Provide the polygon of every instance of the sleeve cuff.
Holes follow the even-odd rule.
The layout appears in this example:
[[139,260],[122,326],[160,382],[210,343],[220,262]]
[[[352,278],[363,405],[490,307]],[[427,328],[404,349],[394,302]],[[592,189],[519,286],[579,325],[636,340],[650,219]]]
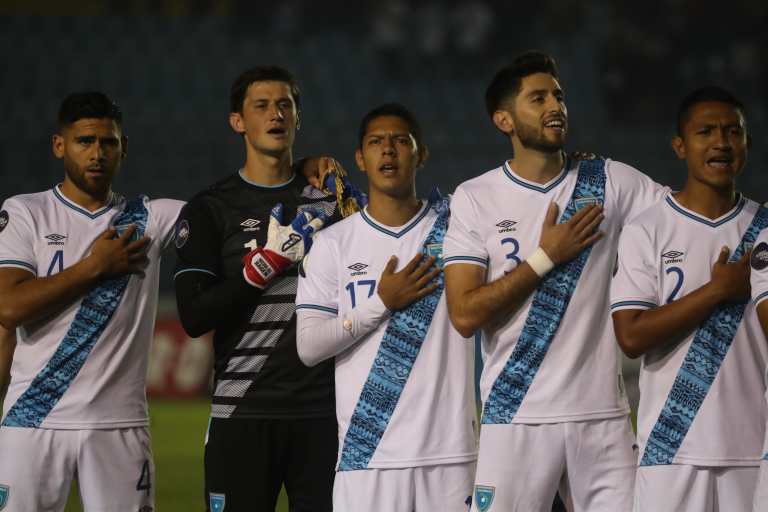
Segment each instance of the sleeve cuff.
[[757,295],[753,301],[754,305],[756,306],[766,299],[768,299],[768,291],[765,291]]
[[610,307],[611,312],[627,309],[641,309],[643,310],[656,308],[658,305],[653,302],[642,300],[620,300],[612,303]]
[[26,270],[32,272],[37,277],[37,268],[32,264],[25,261],[19,260],[14,260],[8,259],[6,260],[0,260],[0,267],[7,267],[18,268]]
[[456,263],[462,263],[471,264],[487,268],[489,261],[488,257],[484,257],[463,255],[458,255],[454,256],[444,257],[443,262],[444,266]]
[[337,316],[338,314],[338,310],[336,307],[316,304],[303,303],[296,305],[296,310],[308,310],[317,311],[330,314],[330,315]]

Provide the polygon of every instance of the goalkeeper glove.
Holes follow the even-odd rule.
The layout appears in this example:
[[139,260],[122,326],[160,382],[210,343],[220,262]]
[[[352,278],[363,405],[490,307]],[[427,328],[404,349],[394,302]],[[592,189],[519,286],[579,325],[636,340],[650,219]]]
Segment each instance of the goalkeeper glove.
[[258,248],[248,253],[243,259],[244,266],[243,271],[244,279],[252,286],[263,289],[276,277],[293,264],[301,260],[310,249],[314,233],[322,228],[326,220],[325,215],[311,210],[300,212],[291,223],[285,226],[282,225],[283,209],[282,203],[278,203],[271,211],[266,244],[264,248]]

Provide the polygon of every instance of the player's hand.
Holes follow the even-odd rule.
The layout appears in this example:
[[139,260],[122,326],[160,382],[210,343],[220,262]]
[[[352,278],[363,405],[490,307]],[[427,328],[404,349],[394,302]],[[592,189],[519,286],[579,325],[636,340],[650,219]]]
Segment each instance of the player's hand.
[[325,183],[328,176],[332,174],[340,173],[344,175],[346,174],[340,163],[331,157],[323,156],[307,158],[304,162],[302,168],[302,173],[311,185],[317,189],[322,190],[326,188]]
[[149,262],[147,254],[151,238],[145,236],[140,239],[131,241],[137,229],[135,225],[130,225],[118,237],[116,228],[110,228],[103,232],[93,244],[89,258],[99,278],[109,278],[129,274],[138,274],[143,275],[143,271]]
[[558,215],[558,206],[553,201],[549,206],[542,228],[539,245],[549,257],[555,265],[569,261],[575,257],[584,249],[602,238],[603,233],[597,230],[604,217],[602,207],[598,205],[589,205],[582,208],[565,223],[557,223]]
[[308,210],[299,213],[289,225],[282,226],[283,210],[283,203],[278,203],[271,211],[266,245],[262,248],[258,248],[246,254],[243,260],[244,265],[243,272],[244,278],[249,284],[258,288],[264,288],[287,268],[301,260],[310,249],[314,234],[321,229],[327,219],[322,213]]
[[712,268],[710,284],[715,290],[721,302],[733,302],[750,298],[751,287],[750,284],[750,251],[745,251],[744,255],[737,261],[729,263],[728,260],[730,253],[729,247],[723,246],[717,260]]
[[380,277],[377,292],[385,306],[392,311],[403,308],[434,291],[438,285],[432,281],[442,271],[434,265],[435,259],[432,255],[428,257],[419,252],[400,272],[394,272],[398,262],[397,257],[393,255],[388,262]]

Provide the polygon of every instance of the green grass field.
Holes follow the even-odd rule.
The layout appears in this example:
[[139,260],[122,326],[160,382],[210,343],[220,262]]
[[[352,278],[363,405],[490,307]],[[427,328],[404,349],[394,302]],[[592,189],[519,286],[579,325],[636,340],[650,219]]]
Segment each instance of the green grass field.
[[[160,512],[190,512],[204,510],[203,491],[203,446],[210,404],[203,401],[179,401],[151,400],[149,406],[150,410],[152,443],[156,468],[155,482],[156,510]],[[65,512],[77,512],[83,510],[74,486]],[[276,512],[288,512],[287,499],[283,493],[280,497]]]

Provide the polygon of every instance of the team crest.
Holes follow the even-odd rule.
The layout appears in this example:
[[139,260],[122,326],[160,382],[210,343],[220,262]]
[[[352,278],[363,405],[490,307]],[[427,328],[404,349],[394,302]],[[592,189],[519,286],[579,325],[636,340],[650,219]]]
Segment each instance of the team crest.
[[211,512],[223,512],[225,508],[225,494],[209,493],[209,506]]
[[495,493],[495,487],[489,486],[475,485],[474,500],[476,502],[479,512],[485,512],[489,510],[493,502],[494,497]]
[[177,224],[175,239],[175,244],[178,249],[181,249],[186,243],[189,237],[190,233],[190,229],[188,221],[184,219]]
[[438,267],[443,268],[443,247],[442,243],[434,243],[426,245],[426,251],[427,255],[435,257],[435,263]]
[[768,265],[768,246],[765,242],[761,242],[753,251],[750,259],[752,268],[759,271],[765,269]]
[[579,197],[574,199],[574,203],[577,211],[585,207],[592,205],[600,205],[600,201],[596,197],[592,196],[585,196]]
[[9,486],[0,484],[0,510],[4,509],[8,502],[9,496],[10,491]]
[[2,232],[8,224],[9,220],[9,216],[7,212],[8,211],[2,210],[4,211],[0,211],[0,232]]
[[[116,229],[118,236],[122,236],[123,234],[132,224],[125,224],[121,225],[115,225],[114,228]],[[132,234],[129,241],[132,242],[139,240],[139,232],[137,228]]]

